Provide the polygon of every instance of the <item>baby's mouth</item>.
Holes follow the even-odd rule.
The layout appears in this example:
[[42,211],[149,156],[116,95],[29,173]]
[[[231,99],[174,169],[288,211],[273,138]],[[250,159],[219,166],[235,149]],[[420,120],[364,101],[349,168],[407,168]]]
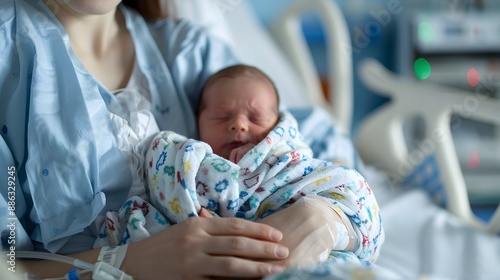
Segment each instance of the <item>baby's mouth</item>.
[[230,148],[231,149],[237,148],[246,144],[246,142],[240,141],[233,141],[229,143],[226,146]]

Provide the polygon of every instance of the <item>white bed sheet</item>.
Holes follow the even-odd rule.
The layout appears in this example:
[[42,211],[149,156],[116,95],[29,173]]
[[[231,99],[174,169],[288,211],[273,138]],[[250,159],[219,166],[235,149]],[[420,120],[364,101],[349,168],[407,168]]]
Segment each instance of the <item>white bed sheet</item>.
[[424,191],[416,190],[403,190],[391,185],[384,174],[372,167],[365,167],[365,176],[376,194],[381,210],[386,237],[377,265],[395,272],[405,279],[500,279],[500,236],[491,235],[470,227],[447,211],[435,205]]

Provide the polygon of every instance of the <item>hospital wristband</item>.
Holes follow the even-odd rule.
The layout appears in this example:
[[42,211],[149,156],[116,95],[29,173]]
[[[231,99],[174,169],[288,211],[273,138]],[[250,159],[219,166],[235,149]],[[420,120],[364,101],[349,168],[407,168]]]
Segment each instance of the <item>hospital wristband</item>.
[[118,246],[115,247],[107,246],[101,248],[97,261],[106,263],[114,267],[119,269],[126,255],[127,250],[128,248],[128,244],[124,245]]
[[95,267],[92,277],[97,280],[109,280],[113,279],[122,280],[130,280],[134,279],[131,276],[120,270],[120,266],[125,258],[128,247],[128,244],[120,246],[114,247],[106,246],[101,248]]
[[[357,235],[349,219],[346,215],[340,208],[336,207],[332,207],[332,208],[337,214],[340,217],[347,232],[347,240],[344,240],[342,245],[344,250],[345,249],[349,247],[351,251],[355,251],[353,249],[358,247],[359,245],[359,240]],[[347,244],[344,243],[346,242]]]
[[341,219],[343,223],[335,223],[336,228],[337,236],[336,244],[334,244],[334,250],[344,250],[349,247],[351,252],[352,251],[359,246],[359,240],[357,235],[349,219],[344,212],[337,206],[333,205],[331,201],[327,198],[320,196],[310,196],[313,198],[324,201]]

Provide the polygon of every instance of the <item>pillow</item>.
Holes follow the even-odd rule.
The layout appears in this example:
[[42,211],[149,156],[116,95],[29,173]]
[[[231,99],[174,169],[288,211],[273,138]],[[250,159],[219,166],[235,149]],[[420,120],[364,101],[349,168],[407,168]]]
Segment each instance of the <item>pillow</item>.
[[210,34],[217,37],[222,40],[227,44],[231,46],[234,46],[232,37],[226,20],[223,15],[223,11],[220,7],[220,2],[215,0],[160,0],[161,6],[165,10],[168,17],[187,20],[198,25],[204,26]]

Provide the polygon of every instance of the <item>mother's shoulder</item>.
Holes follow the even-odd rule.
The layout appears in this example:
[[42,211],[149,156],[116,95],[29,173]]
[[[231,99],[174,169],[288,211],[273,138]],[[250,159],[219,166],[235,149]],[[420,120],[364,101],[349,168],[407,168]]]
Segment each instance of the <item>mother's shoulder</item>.
[[175,38],[183,41],[186,40],[195,40],[200,38],[206,36],[207,32],[203,26],[196,25],[189,21],[184,19],[180,19],[166,18],[167,19],[157,20],[157,21],[148,23],[150,29],[153,34],[156,38],[166,38],[170,41]]

